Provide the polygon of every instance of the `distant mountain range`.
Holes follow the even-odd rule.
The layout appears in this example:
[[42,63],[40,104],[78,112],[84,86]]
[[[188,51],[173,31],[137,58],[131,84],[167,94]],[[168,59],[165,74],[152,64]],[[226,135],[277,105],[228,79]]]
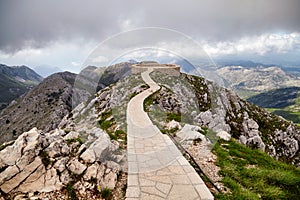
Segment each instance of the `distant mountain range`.
[[10,102],[31,89],[42,81],[44,79],[41,76],[31,69],[25,66],[9,66],[1,64],[0,65],[0,110],[7,106]]
[[217,63],[222,66],[241,66],[247,68],[254,68],[259,66],[264,67],[277,66],[281,68],[282,66],[277,65],[273,64],[266,64],[255,62],[248,60],[238,60],[236,61],[218,61]]
[[296,87],[300,85],[300,68],[285,68],[281,66],[273,65],[266,65],[261,63],[257,63],[250,61],[237,61],[235,62],[222,62],[217,66],[212,67],[198,66],[198,70],[201,76],[202,76],[217,83],[222,86],[234,91],[244,98],[247,98],[254,95],[271,90],[282,88],[291,87]]

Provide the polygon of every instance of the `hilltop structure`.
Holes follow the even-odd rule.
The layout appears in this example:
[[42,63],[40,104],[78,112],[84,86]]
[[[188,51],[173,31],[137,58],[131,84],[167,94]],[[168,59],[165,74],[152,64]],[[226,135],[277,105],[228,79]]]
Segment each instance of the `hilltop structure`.
[[152,61],[145,61],[143,62],[142,62],[135,64],[131,66],[131,71],[133,74],[142,73],[142,72],[147,71],[148,68],[153,68],[154,71],[159,71],[166,74],[173,76],[179,76],[180,74],[180,66],[176,64],[162,64]]

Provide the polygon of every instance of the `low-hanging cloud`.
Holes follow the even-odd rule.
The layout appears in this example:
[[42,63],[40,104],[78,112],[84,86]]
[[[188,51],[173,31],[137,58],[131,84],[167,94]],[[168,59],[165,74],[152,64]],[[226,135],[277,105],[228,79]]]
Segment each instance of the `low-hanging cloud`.
[[44,1],[36,0],[18,1],[12,0],[8,1],[0,0],[0,51],[8,53],[13,53],[27,47],[39,48],[50,45],[54,42],[63,41],[79,38],[86,40],[90,40],[101,41],[113,34],[135,27],[149,26],[162,27],[178,30],[200,40],[216,41],[232,40],[247,36],[259,35],[269,32],[300,32],[300,1],[296,0],[248,0],[242,1],[238,0],[182,1],[178,0],[166,1],[144,1],[142,2],[137,0],[119,1],[114,0],[110,1],[92,0],[83,1],[59,0]]

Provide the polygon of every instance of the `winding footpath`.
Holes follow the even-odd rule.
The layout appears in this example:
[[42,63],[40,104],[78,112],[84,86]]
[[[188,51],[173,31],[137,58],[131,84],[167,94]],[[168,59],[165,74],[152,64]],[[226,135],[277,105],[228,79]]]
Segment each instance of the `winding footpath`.
[[214,198],[202,180],[193,168],[183,156],[168,136],[161,133],[159,129],[152,123],[149,117],[143,108],[143,103],[145,99],[156,91],[161,88],[151,79],[149,75],[153,70],[150,66],[146,71],[142,73],[142,79],[151,87],[130,100],[127,107],[127,128],[128,174],[128,181],[126,195],[127,200],[147,199],[156,200],[160,199],[181,200],[196,200],[194,199],[209,200]]

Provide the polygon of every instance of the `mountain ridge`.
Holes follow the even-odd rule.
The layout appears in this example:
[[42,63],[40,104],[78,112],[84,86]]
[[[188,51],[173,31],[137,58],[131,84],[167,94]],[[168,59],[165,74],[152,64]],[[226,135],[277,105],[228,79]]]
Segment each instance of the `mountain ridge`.
[[[55,191],[60,190],[60,198],[73,195],[85,198],[89,195],[94,197],[102,191],[110,191],[112,196],[119,195],[117,199],[123,196],[119,189],[126,187],[126,171],[127,162],[133,158],[126,158],[124,151],[127,147],[126,112],[126,106],[131,98],[148,88],[141,79],[141,74],[130,74],[130,66],[116,65],[103,70],[104,80],[111,80],[110,84],[95,93],[88,101],[80,103],[71,110],[56,105],[65,105],[67,101],[60,101],[61,99],[70,100],[71,89],[75,74],[65,72],[54,76],[60,76],[62,89],[61,93],[52,93],[58,91],[57,85],[48,84],[47,81],[57,83],[57,80],[47,79],[37,87],[45,92],[41,101],[47,104],[41,108],[39,115],[34,114],[26,117],[33,121],[42,121],[51,125],[52,118],[48,116],[41,110],[50,107],[61,108],[61,115],[58,116],[56,125],[40,130],[34,128],[26,132],[21,132],[12,137],[14,141],[2,144],[0,155],[0,166],[4,171],[0,172],[1,176],[5,177],[4,182],[0,184],[3,195],[13,195],[18,191],[26,193],[30,192],[49,191],[41,196],[50,194],[50,198],[57,198]],[[163,132],[174,138],[181,137],[178,142],[183,142],[191,148],[198,146],[202,150],[205,145],[205,152],[210,152],[202,159],[205,165],[213,165],[217,158],[211,152],[214,145],[223,144],[216,135],[231,136],[230,144],[237,141],[245,146],[265,152],[274,158],[296,166],[300,165],[299,141],[300,129],[293,124],[285,120],[241,99],[231,91],[201,77],[181,73],[177,76],[170,76],[159,71],[155,71],[149,76],[163,88],[148,97],[144,103],[144,107],[153,123]],[[50,177],[37,187],[32,181],[33,177]],[[20,166],[24,169],[30,169],[31,173],[25,174],[20,170],[10,171]],[[183,137],[179,130],[188,129],[189,137]],[[18,126],[32,127],[21,120]],[[27,177],[23,182],[14,177],[22,176]],[[39,101],[33,102],[33,95],[26,98],[38,105]],[[204,155],[193,154],[198,161]],[[22,106],[18,109],[28,112],[25,106]],[[229,153],[238,153],[236,149]],[[20,101],[24,101],[25,97],[21,97]],[[125,177],[120,180],[118,176]],[[9,155],[13,155],[8,159]]]
[[26,93],[43,80],[43,78],[31,69],[25,66],[9,66],[1,64],[0,65],[0,111],[4,108],[13,100]]

